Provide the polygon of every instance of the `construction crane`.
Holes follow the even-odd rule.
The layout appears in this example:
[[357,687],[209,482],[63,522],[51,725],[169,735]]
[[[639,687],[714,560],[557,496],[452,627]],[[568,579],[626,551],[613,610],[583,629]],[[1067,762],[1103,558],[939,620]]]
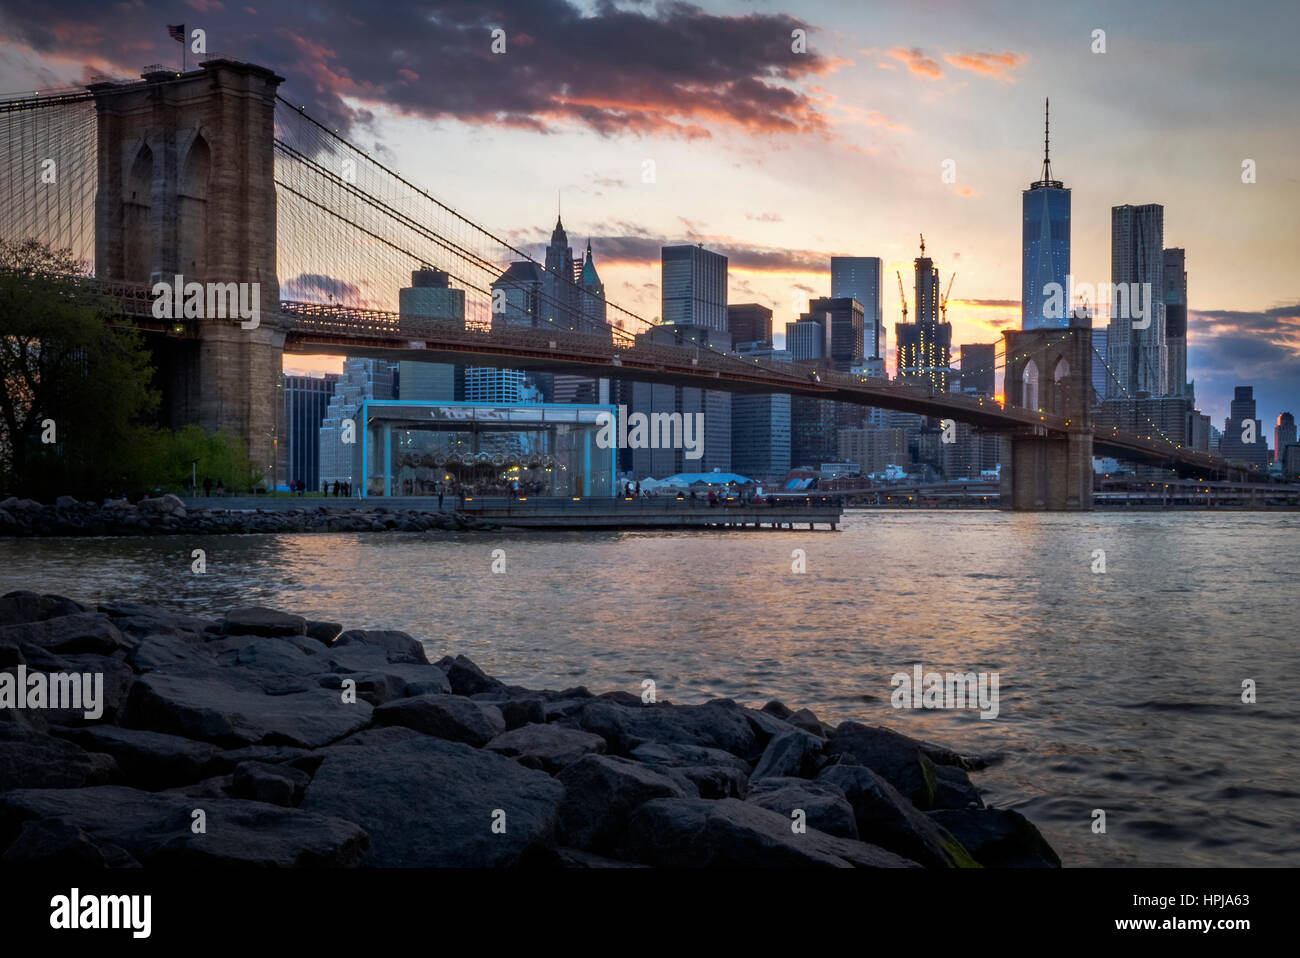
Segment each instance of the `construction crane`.
[[908,307],[900,272],[896,269],[896,274],[902,307],[903,322],[906,323],[908,315]]
[[940,303],[941,317],[941,322],[946,323],[946,306],[956,273],[950,274],[950,280],[946,290]]

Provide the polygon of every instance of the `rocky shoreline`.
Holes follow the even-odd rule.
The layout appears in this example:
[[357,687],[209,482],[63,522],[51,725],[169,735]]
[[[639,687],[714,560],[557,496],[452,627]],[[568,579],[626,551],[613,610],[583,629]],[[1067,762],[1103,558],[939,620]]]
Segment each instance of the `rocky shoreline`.
[[453,511],[439,512],[395,509],[380,505],[340,513],[320,506],[278,510],[234,510],[217,507],[188,509],[179,497],[169,494],[132,504],[125,500],[111,500],[101,505],[63,496],[51,505],[13,497],[0,501],[0,537],[257,534],[279,533],[496,530],[495,524]]
[[[1015,811],[986,808],[968,774],[985,762],[884,729],[847,721],[833,728],[808,711],[770,702],[758,711],[724,699],[694,706],[648,703],[628,691],[536,690],[503,684],[462,655],[429,661],[423,644],[402,631],[356,630],[263,608],[234,609],[215,621],[122,601],[89,607],[59,596],[14,591],[0,598],[0,866],[51,865],[97,867],[254,865],[284,867],[1058,867],[1059,858],[1031,823]],[[97,701],[69,699],[69,680],[56,702],[58,676],[101,676]],[[35,708],[34,686],[49,689]]]

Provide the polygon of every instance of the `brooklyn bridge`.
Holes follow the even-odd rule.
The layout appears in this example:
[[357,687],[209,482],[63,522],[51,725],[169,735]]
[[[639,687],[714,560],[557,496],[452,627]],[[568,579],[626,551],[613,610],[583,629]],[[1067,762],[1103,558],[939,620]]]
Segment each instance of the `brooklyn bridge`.
[[[214,53],[186,73],[152,66],[137,80],[98,79],[82,88],[37,92],[0,101],[0,236],[70,249],[85,268],[78,282],[107,296],[126,320],[147,332],[169,424],[232,429],[245,438],[255,463],[284,455],[277,390],[285,353],[362,356],[580,374],[748,393],[782,393],[951,419],[1005,436],[1000,500],[1008,508],[1084,510],[1093,507],[1093,454],[1158,466],[1183,476],[1241,482],[1268,478],[1246,467],[1194,449],[1156,429],[1098,431],[1090,417],[1093,350],[1088,318],[1067,328],[1003,333],[1004,402],[937,390],[927,384],[845,373],[814,365],[761,361],[703,343],[665,343],[648,334],[657,325],[609,301],[596,322],[571,299],[549,304],[528,325],[501,321],[493,314],[492,287],[512,263],[532,258],[279,95],[280,76],[261,66]],[[257,325],[234,317],[158,318],[153,287],[181,275],[186,282],[236,284],[259,291]],[[392,309],[413,270],[442,270],[466,298],[465,319],[453,322],[403,314]]]

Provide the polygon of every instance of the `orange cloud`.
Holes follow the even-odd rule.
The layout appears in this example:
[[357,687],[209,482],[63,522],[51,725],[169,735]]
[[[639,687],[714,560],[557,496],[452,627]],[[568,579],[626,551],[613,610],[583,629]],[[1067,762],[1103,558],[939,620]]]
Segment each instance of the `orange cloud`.
[[937,62],[924,54],[922,50],[918,48],[905,49],[901,47],[895,47],[888,50],[888,55],[905,64],[912,73],[934,80],[941,79],[943,74]]
[[970,187],[962,185],[956,187],[955,191],[957,195],[966,198],[972,198],[976,197],[980,194]]
[[1028,56],[1011,51],[1000,53],[976,53],[944,54],[944,60],[951,65],[960,69],[978,73],[1007,82],[1014,82],[1011,72],[1027,61]]

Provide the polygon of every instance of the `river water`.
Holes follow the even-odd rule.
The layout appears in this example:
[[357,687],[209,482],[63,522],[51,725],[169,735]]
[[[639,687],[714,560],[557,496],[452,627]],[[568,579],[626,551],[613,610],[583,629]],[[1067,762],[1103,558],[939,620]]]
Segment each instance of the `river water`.
[[[235,605],[264,604],[357,627],[397,628],[423,639],[432,658],[462,652],[504,681],[535,687],[640,690],[651,677],[660,698],[689,704],[723,696],[756,706],[773,697],[832,721],[860,720],[1000,759],[973,779],[991,804],[1017,808],[1038,825],[1069,865],[1300,865],[1300,790],[1294,687],[1300,672],[1295,584],[1300,555],[1300,518],[1294,514],[1190,513],[1017,515],[995,512],[849,512],[840,531],[297,535],[91,539],[0,540],[0,592],[26,587],[89,601],[127,599],[212,615]],[[999,715],[986,721],[973,710],[894,710],[890,677],[918,663],[928,671],[998,673]],[[207,573],[191,573],[191,551],[205,549]],[[1241,702],[1246,678],[1257,683],[1257,703]],[[1106,833],[1092,831],[1094,809],[1106,812]],[[795,550],[803,550],[806,572],[793,572]]]

